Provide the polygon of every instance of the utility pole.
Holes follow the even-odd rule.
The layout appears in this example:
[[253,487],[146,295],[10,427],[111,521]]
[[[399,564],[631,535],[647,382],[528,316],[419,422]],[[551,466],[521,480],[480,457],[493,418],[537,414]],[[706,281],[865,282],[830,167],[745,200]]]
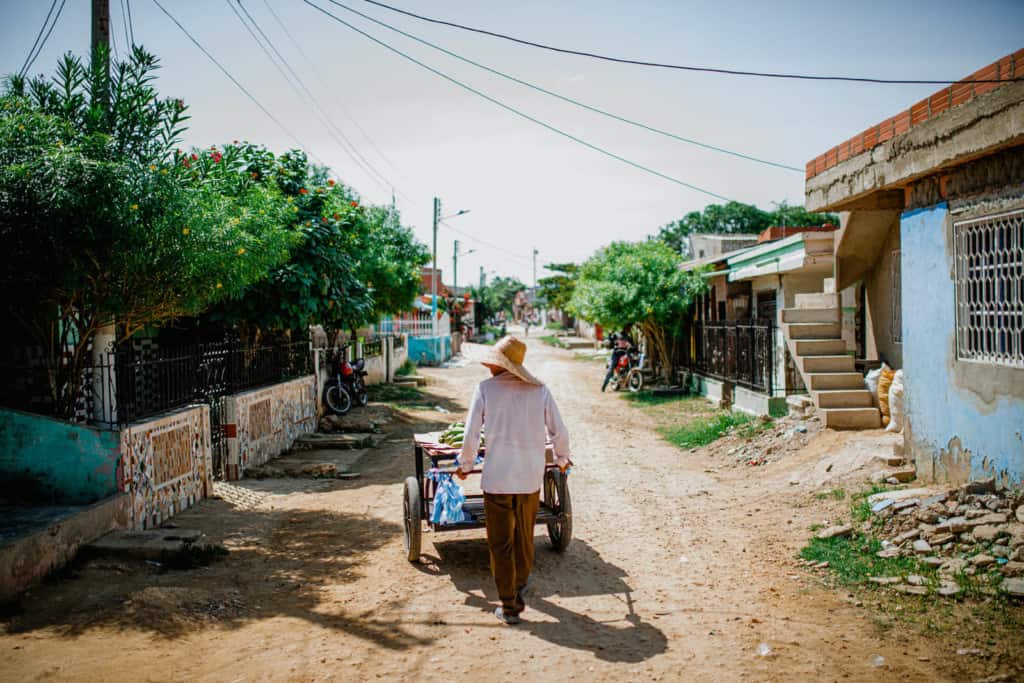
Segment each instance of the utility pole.
[[437,332],[437,304],[438,286],[437,263],[437,244],[438,226],[441,215],[441,202],[439,198],[435,196],[434,201],[433,226],[433,270],[431,280],[431,286],[432,300],[431,305],[432,327],[432,336],[436,339],[438,335]]
[[108,112],[110,99],[109,88],[110,60],[110,15],[109,0],[91,0],[91,51],[92,59],[102,59],[104,63],[104,72],[108,80],[99,94],[103,110]]
[[479,271],[479,286],[480,294],[482,295],[483,290],[485,287],[485,279],[484,268],[481,264]]
[[537,257],[539,252],[535,247],[533,250],[533,287],[536,291],[537,283]]
[[93,53],[101,46],[109,53],[110,39],[110,15],[109,0],[92,0],[91,46]]
[[453,257],[453,288],[454,290],[453,295],[457,294],[458,285],[457,270],[457,265],[459,253],[459,240],[454,240]]

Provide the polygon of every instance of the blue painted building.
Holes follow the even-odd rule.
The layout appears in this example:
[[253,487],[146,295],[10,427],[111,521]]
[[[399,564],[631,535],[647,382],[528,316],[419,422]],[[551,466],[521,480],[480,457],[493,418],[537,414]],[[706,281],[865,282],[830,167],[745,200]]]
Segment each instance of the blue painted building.
[[[992,477],[1008,484],[1024,482],[1024,82],[955,84],[833,148],[807,165],[806,208],[843,212],[834,257],[837,290],[855,287],[861,292],[858,310],[859,357],[866,363],[883,361],[904,371],[906,407],[904,442],[921,478],[955,482]],[[985,68],[999,79],[1024,77],[1024,50]]]

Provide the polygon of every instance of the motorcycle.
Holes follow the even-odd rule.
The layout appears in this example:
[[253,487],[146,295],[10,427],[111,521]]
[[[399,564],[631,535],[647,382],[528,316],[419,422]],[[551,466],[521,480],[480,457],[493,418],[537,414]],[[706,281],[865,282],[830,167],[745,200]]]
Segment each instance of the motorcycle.
[[357,359],[350,363],[344,358],[344,354],[340,352],[335,359],[330,379],[325,383],[323,397],[324,404],[330,412],[336,415],[343,415],[350,411],[354,403],[360,406],[366,406],[368,402],[368,393],[364,378],[368,374],[365,370],[365,359]]
[[638,392],[643,388],[644,380],[643,372],[645,359],[645,355],[635,348],[631,348],[619,357],[610,382],[613,391],[619,391],[626,387],[631,392]]

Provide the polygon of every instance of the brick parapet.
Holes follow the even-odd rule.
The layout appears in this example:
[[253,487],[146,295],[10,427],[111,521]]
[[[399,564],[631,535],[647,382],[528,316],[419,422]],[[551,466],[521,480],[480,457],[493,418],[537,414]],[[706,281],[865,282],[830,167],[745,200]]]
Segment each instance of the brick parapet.
[[[1016,78],[1024,78],[1024,48],[991,63],[948,87],[944,88],[897,114],[828,150],[806,164],[806,178],[809,179],[848,159],[868,151],[946,111],[1011,82]],[[1001,80],[1004,82],[970,83],[978,80]]]

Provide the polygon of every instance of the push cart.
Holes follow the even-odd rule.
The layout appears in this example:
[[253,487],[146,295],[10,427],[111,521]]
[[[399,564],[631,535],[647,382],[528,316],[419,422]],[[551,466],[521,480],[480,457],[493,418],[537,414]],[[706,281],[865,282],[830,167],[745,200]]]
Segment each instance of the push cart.
[[[452,524],[435,523],[431,521],[439,481],[454,476],[459,449],[438,442],[441,432],[414,435],[415,476],[409,476],[405,481],[403,500],[404,518],[404,536],[407,559],[412,563],[420,560],[423,525],[435,532],[454,531],[486,527],[483,493],[467,494],[462,510],[470,517],[468,521]],[[572,508],[567,476],[554,464],[552,448],[548,443],[541,500],[536,520],[536,525],[545,525],[553,548],[561,553],[569,546],[572,533]],[[478,463],[486,456],[485,447],[481,447]],[[479,463],[470,474],[483,472]],[[430,468],[424,470],[428,457]]]

